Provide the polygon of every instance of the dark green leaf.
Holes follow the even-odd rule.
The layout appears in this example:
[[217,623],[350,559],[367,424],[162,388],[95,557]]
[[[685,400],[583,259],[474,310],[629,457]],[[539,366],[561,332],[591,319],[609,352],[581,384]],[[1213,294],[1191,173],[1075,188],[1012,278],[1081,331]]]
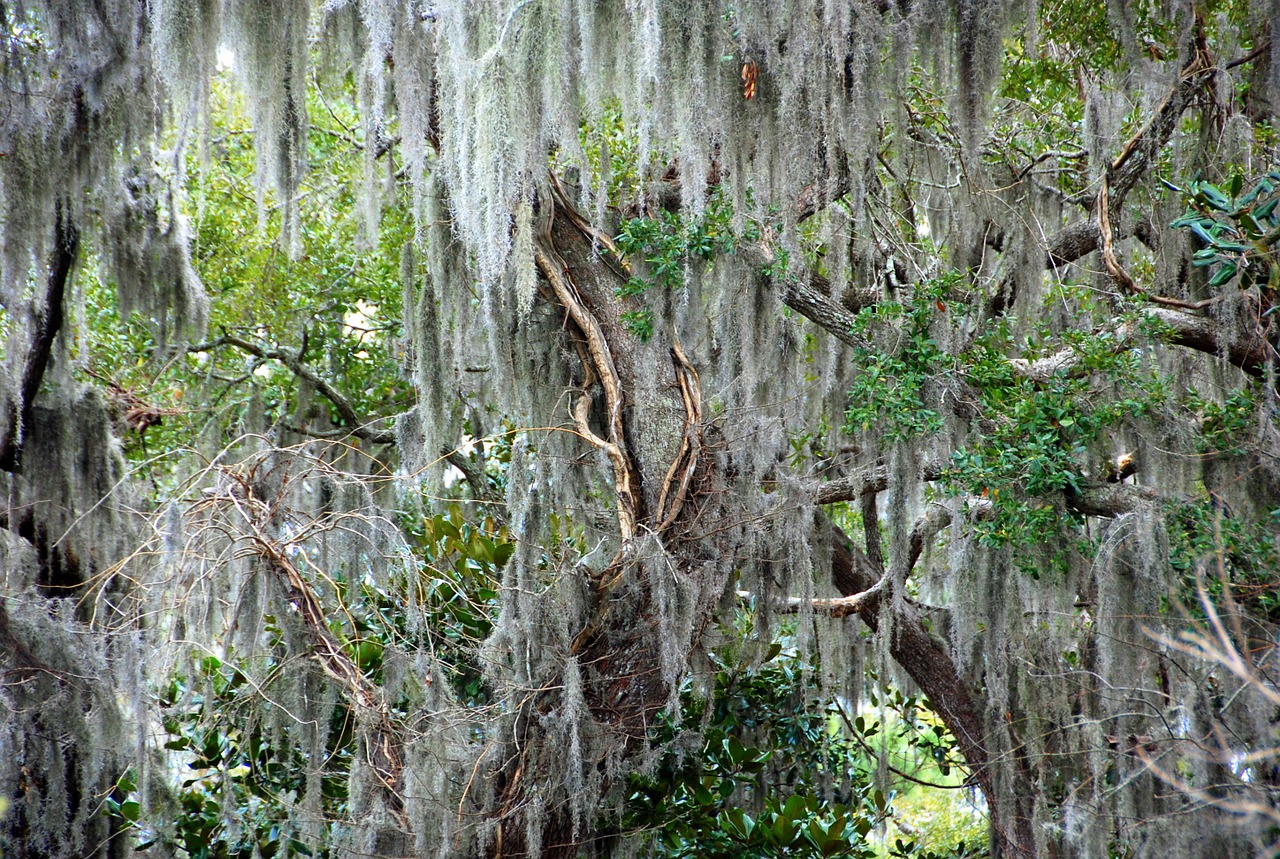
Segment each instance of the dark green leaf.
[[1235,262],[1226,262],[1222,266],[1213,276],[1210,280],[1208,285],[1212,287],[1220,286],[1231,280],[1235,276],[1237,269]]

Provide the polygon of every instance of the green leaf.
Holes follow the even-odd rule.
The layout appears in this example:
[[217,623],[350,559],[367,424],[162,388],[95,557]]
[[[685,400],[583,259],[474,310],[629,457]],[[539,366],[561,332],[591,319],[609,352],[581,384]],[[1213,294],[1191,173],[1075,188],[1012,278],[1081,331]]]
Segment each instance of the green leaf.
[[729,832],[733,837],[744,841],[749,840],[755,825],[754,820],[740,808],[735,807],[723,810],[718,818],[721,828]]
[[383,653],[383,648],[381,644],[372,640],[363,640],[356,649],[356,660],[359,667],[362,671],[370,671],[375,669],[381,664]]
[[772,828],[772,833],[778,844],[782,846],[787,846],[794,840],[797,830],[796,825],[787,817],[783,815],[778,815],[774,821]]
[[1265,178],[1246,194],[1238,201],[1238,205],[1242,208],[1253,204],[1260,196],[1271,193],[1275,188],[1270,181]]
[[436,528],[438,534],[442,534],[456,540],[461,538],[461,533],[456,525],[443,516],[438,516],[434,519]]
[[494,549],[494,566],[498,568],[504,567],[514,553],[515,547],[515,543],[511,542],[503,542],[496,545]]
[[1247,238],[1254,240],[1261,237],[1263,229],[1254,218],[1253,216],[1246,212],[1242,212],[1237,215],[1238,222],[1241,226],[1242,231]]
[[804,797],[797,794],[793,794],[787,798],[782,810],[787,817],[793,820],[797,820],[805,816],[807,812],[807,805]]
[[1201,183],[1195,197],[1200,202],[1218,211],[1227,212],[1231,209],[1229,198],[1218,187],[1210,183]]
[[1215,237],[1202,226],[1200,222],[1192,222],[1187,225],[1196,236],[1209,245],[1215,244]]
[[1226,262],[1222,266],[1213,276],[1207,284],[1211,287],[1223,286],[1235,276],[1237,269],[1236,263],[1232,262]]

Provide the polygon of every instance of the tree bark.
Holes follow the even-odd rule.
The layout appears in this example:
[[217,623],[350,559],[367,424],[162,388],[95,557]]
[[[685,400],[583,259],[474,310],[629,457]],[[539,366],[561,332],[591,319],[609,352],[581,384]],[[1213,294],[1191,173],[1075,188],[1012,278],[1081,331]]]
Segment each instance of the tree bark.
[[[686,539],[684,528],[697,504],[690,487],[706,466],[699,456],[701,399],[694,372],[671,331],[657,331],[645,342],[628,331],[616,291],[626,280],[621,261],[598,249],[609,238],[595,232],[558,191],[540,199],[543,223],[536,253],[543,281],[542,296],[563,312],[566,331],[581,369],[581,390],[572,410],[579,435],[604,452],[612,470],[618,519],[618,551],[606,568],[586,583],[593,596],[590,616],[566,653],[580,665],[586,701],[594,721],[625,754],[642,746],[658,713],[670,700],[671,690],[664,673],[657,609],[638,552],[664,552],[676,576],[709,576],[694,542]],[[532,703],[524,741],[507,756],[509,762],[498,775],[500,819],[490,856],[512,857],[530,854],[525,816],[537,787],[530,776],[537,768],[525,758],[548,738],[529,736],[541,730],[539,718],[559,707],[558,695],[545,693]],[[549,808],[540,834],[541,856],[562,859],[576,856],[584,841],[600,837],[589,823],[575,834],[569,808]],[[725,582],[701,580],[697,591],[716,596],[701,605],[693,643],[711,619]],[[555,678],[546,686],[558,688],[563,684]]]

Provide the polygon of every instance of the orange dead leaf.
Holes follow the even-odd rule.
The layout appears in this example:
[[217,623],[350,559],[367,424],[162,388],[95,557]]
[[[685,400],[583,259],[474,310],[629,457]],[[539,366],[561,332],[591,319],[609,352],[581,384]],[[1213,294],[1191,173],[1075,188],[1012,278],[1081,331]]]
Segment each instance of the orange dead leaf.
[[743,89],[744,99],[749,100],[755,97],[756,93],[759,70],[757,63],[749,61],[743,64],[741,74],[741,79],[743,83]]

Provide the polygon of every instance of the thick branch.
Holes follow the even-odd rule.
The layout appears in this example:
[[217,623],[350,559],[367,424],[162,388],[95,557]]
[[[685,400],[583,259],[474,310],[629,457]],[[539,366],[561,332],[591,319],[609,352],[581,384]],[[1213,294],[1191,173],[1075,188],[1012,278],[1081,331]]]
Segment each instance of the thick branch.
[[1085,516],[1112,518],[1152,504],[1160,498],[1152,489],[1122,483],[1105,483],[1083,487],[1079,492],[1067,492],[1067,506],[1072,511]]
[[489,479],[481,464],[474,461],[469,457],[456,449],[445,455],[445,460],[459,471],[470,488],[473,498],[477,501],[488,503],[499,503],[503,500],[500,495],[490,483]]
[[[812,607],[815,612],[834,618],[843,618],[863,612],[873,603],[878,605],[882,596],[892,582],[888,576],[879,579],[876,583],[866,590],[856,593],[834,598],[813,598],[789,597],[774,606],[774,610],[784,613],[796,613],[806,606]],[[738,591],[738,597],[750,600],[754,595],[746,591]]]
[[[1215,356],[1225,356],[1230,363],[1252,376],[1262,376],[1267,361],[1274,351],[1258,331],[1248,335],[1227,336],[1217,320],[1186,310],[1164,306],[1150,306],[1141,311],[1145,318],[1168,328],[1168,342]],[[1014,372],[1021,377],[1040,384],[1047,383],[1054,375],[1073,375],[1083,370],[1083,355],[1071,346],[1035,360],[1010,359]],[[1116,326],[1110,333],[1112,353],[1118,353],[1133,347],[1140,338],[1141,324],[1137,321],[1128,321]]]
[[[1214,79],[1216,68],[1204,47],[1202,34],[1197,34],[1193,52],[1165,100],[1145,126],[1132,137],[1113,161],[1109,170],[1108,221],[1118,222],[1120,209],[1128,193],[1133,189],[1177,129],[1180,117],[1198,93]],[[1066,265],[1100,248],[1102,238],[1096,216],[1092,215],[1064,228],[1050,238],[1046,249],[1045,266],[1049,268]]]
[[[962,754],[972,770],[972,779],[983,791],[987,799],[994,833],[1004,846],[1006,855],[1028,857],[1036,855],[1030,825],[1029,798],[1018,796],[1012,800],[996,792],[984,730],[974,703],[974,692],[962,677],[945,646],[927,632],[911,604],[904,600],[900,605],[896,603],[891,632],[890,652],[895,661],[907,672],[930,700],[954,737]],[[833,545],[833,582],[842,594],[852,596],[871,591],[879,582],[866,559],[837,526],[826,520],[825,526]],[[873,630],[879,626],[883,592],[877,591],[859,602],[856,614]]]
[[39,392],[51,353],[53,343],[63,323],[65,292],[78,247],[79,236],[75,226],[68,221],[61,205],[57,209],[55,244],[49,270],[45,299],[24,369],[17,402],[10,403],[0,442],[0,470],[16,472],[21,466],[22,438],[24,431],[30,427],[35,399]]
[[938,504],[932,504],[913,526],[908,539],[908,555],[903,571],[908,574],[913,570],[927,544],[943,529],[950,525],[954,518],[951,510]]
[[[889,468],[885,463],[881,462],[848,475],[819,483],[815,489],[815,501],[819,504],[831,504],[856,500],[867,494],[880,492],[888,489],[890,478]],[[920,476],[926,482],[937,480],[942,469],[937,463],[930,462],[923,465]]]

